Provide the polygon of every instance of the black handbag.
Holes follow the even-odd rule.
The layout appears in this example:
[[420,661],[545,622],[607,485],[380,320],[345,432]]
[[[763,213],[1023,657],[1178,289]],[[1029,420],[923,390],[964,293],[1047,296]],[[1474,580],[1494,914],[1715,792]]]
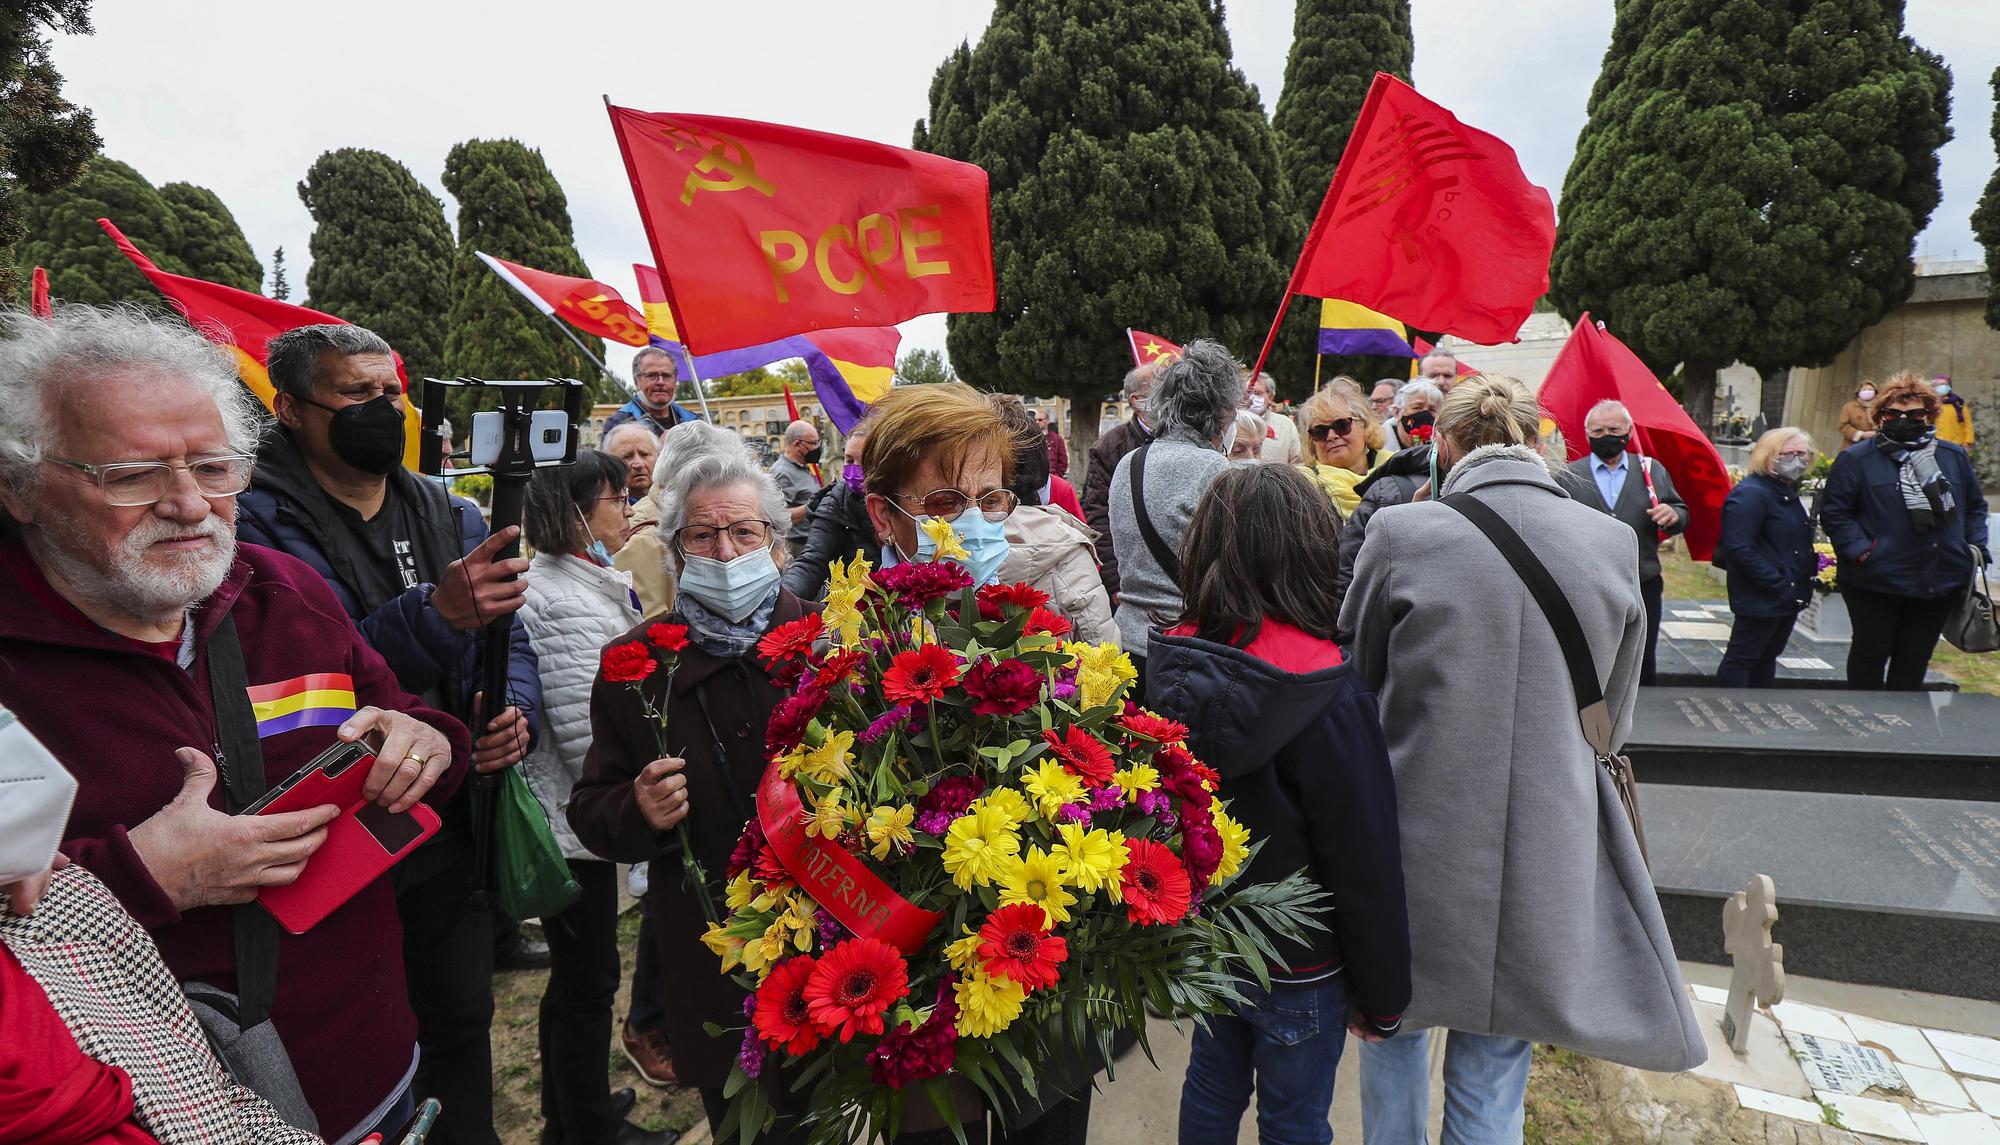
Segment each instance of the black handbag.
[[1943,633],[1945,639],[1954,647],[1966,653],[1988,653],[2000,650],[2000,619],[1997,619],[1983,555],[1977,547],[1971,547],[1971,554],[1976,569],[1964,595],[1948,616]]
[[1577,616],[1557,582],[1516,531],[1493,510],[1468,494],[1460,493],[1444,497],[1440,503],[1459,512],[1480,529],[1515,569],[1550,623],[1563,654],[1571,682],[1584,737],[1612,781],[1643,858],[1651,865],[1636,793],[1636,778],[1630,759],[1613,751],[1613,726],[1591,652]]

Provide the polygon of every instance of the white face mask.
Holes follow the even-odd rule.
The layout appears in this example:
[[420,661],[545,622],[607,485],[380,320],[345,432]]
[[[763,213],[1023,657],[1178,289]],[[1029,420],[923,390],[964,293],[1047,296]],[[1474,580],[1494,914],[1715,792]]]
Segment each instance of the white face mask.
[[710,557],[688,555],[679,578],[679,588],[733,623],[740,623],[754,612],[780,580],[781,575],[767,547],[761,547],[724,562]]
[[48,869],[66,829],[77,787],[76,781],[12,713],[0,707],[0,886],[26,879]]
[[1261,416],[1267,408],[1268,400],[1263,394],[1253,394],[1248,397],[1248,408],[1251,412]]

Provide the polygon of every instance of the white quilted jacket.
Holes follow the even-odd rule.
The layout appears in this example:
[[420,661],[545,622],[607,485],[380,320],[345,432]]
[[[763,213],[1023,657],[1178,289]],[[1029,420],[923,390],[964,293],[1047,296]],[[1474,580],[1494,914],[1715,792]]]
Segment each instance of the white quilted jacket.
[[591,742],[590,699],[603,648],[637,624],[642,617],[632,599],[630,574],[600,567],[580,557],[540,553],[531,560],[525,604],[520,614],[539,661],[543,695],[543,726],[536,747],[520,765],[525,779],[541,804],[564,856],[574,859],[596,859],[577,839],[568,824],[567,805]]

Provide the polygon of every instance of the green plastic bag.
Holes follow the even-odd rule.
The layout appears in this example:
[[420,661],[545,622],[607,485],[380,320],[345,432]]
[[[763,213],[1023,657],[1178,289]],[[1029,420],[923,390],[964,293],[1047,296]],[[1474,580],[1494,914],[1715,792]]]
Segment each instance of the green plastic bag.
[[550,918],[578,899],[581,890],[556,842],[540,804],[516,768],[499,772],[492,823],[493,869],[497,907],[514,920]]

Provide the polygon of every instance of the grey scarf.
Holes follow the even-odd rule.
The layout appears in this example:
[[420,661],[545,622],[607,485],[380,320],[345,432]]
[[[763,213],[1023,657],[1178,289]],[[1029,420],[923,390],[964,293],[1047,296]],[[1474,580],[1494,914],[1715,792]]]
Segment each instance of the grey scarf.
[[763,602],[740,624],[734,623],[704,607],[695,597],[684,591],[676,599],[676,609],[688,626],[691,641],[709,655],[722,659],[736,658],[748,654],[768,631],[781,591],[775,585]]
[[1951,520],[1955,506],[1955,497],[1951,484],[1942,474],[1936,458],[1936,441],[1934,435],[1913,448],[1902,448],[1888,441],[1883,448],[1899,466],[1899,490],[1915,531],[1920,534],[1932,531]]

